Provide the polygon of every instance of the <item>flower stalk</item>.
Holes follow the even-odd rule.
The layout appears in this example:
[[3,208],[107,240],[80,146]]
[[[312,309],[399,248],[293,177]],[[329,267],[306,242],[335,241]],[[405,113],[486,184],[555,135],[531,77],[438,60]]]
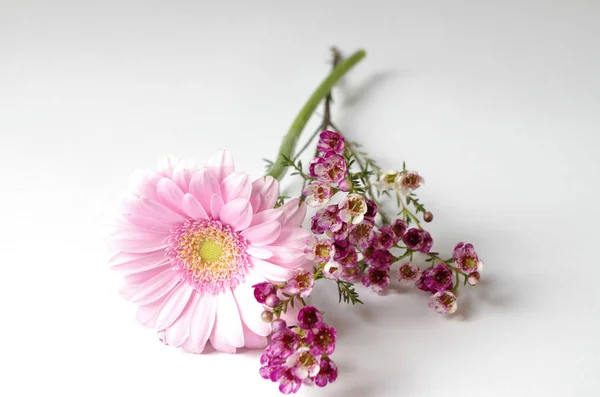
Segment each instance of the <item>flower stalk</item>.
[[330,92],[335,85],[346,73],[366,56],[365,50],[359,50],[339,63],[316,89],[302,108],[294,120],[287,133],[284,137],[277,157],[267,173],[267,175],[279,180],[283,177],[287,168],[286,158],[292,158],[298,140],[308,121],[321,101],[328,96]]

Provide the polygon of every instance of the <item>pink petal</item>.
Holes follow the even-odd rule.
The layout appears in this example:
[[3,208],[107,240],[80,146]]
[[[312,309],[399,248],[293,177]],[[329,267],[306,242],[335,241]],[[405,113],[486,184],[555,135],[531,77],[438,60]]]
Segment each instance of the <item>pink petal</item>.
[[292,227],[291,226],[287,226],[283,227],[278,238],[271,245],[275,246],[288,247],[302,247],[305,245],[306,241],[312,234],[307,230],[296,226]]
[[277,180],[270,176],[266,176],[258,179],[253,182],[252,187],[252,194],[260,196],[260,203],[258,207],[253,209],[258,212],[273,208],[279,196],[279,184]]
[[181,280],[179,272],[169,269],[157,275],[140,286],[130,298],[131,301],[140,305],[148,304],[168,294]]
[[175,212],[185,217],[185,214],[181,208],[184,193],[177,185],[175,182],[167,178],[163,178],[158,182],[157,189],[157,193],[161,204]]
[[159,180],[162,179],[162,175],[152,171],[136,169],[131,174],[129,180],[129,188],[132,193],[139,197],[151,198],[157,201],[157,185]]
[[198,302],[193,312],[190,324],[190,333],[186,348],[189,347],[188,351],[196,353],[201,353],[204,349],[206,343],[213,329],[216,316],[217,301],[216,297],[208,294],[203,294],[198,296]]
[[224,204],[222,199],[220,195],[213,194],[210,201],[210,208],[211,214],[214,219],[220,219],[220,215]]
[[130,223],[142,227],[146,227],[151,230],[168,232],[172,227],[185,221],[185,218],[151,199],[145,198],[131,198],[124,201],[122,208],[122,212],[124,216]]
[[305,254],[299,249],[284,247],[280,247],[268,246],[267,248],[272,251],[274,255],[271,259],[272,262],[277,263],[280,261],[285,262],[295,262],[299,260],[303,262],[305,258]]
[[272,258],[273,254],[269,249],[262,247],[248,246],[246,250],[246,253],[251,256],[260,259],[267,259]]
[[248,228],[241,232],[241,236],[245,237],[252,245],[257,246],[262,246],[267,245],[271,243],[276,240],[280,233],[281,228],[281,224],[278,222],[268,222],[253,226]]
[[183,211],[192,219],[196,220],[203,219],[207,219],[209,218],[205,210],[202,205],[198,202],[194,196],[187,192],[183,197],[182,204]]
[[217,181],[220,182],[234,171],[234,166],[233,159],[230,153],[226,151],[219,151],[210,158],[207,163],[206,168],[212,171],[217,178]]
[[168,344],[172,346],[177,347],[181,345],[189,338],[191,321],[194,311],[199,300],[197,291],[192,290],[192,294],[188,303],[181,315],[172,325],[165,330],[165,337]]
[[280,207],[286,212],[285,226],[301,226],[306,216],[306,212],[307,208],[305,204],[300,202],[299,199],[294,199],[289,201]]
[[253,292],[253,288],[246,284],[240,284],[233,292],[242,321],[252,332],[261,336],[268,336],[271,332],[271,326],[262,320],[261,314],[264,310],[263,306],[255,300]]
[[239,231],[245,229],[250,225],[252,218],[252,208],[248,200],[239,198],[229,202],[222,207],[219,217],[222,223],[229,225],[235,230]]
[[155,234],[139,232],[140,233],[125,233],[114,234],[107,239],[107,243],[110,248],[115,251],[121,251],[133,253],[149,253],[158,251],[167,247],[169,245],[166,241],[167,235]]
[[127,286],[131,287],[132,295],[137,288],[155,276],[172,267],[170,262],[166,261],[163,266],[155,267],[142,272],[132,273],[124,276],[124,281]]
[[223,196],[224,202],[228,202],[236,199],[241,198],[249,200],[252,187],[250,180],[247,174],[240,172],[234,172],[225,178],[221,184],[221,189]]
[[192,293],[195,290],[187,283],[180,283],[171,293],[166,300],[161,308],[156,321],[156,328],[159,330],[163,330],[172,325],[179,317],[188,303]]
[[122,271],[128,273],[141,272],[160,266],[165,263],[165,253],[163,249],[155,252],[139,254],[127,253],[122,252],[117,254],[110,259],[109,262],[112,266],[111,268],[118,271]]
[[219,182],[213,174],[208,170],[204,169],[194,173],[191,180],[189,192],[193,195],[207,212],[209,211],[211,197],[215,194],[220,196],[221,194]]
[[285,214],[281,208],[275,208],[267,210],[255,214],[252,220],[251,225],[252,226],[267,222],[276,221],[282,224],[285,220]]
[[166,155],[160,159],[158,165],[157,169],[163,176],[167,177],[171,177],[175,168],[179,162],[178,158],[172,155]]
[[250,261],[253,265],[254,269],[265,278],[270,281],[279,282],[286,281],[291,274],[291,270],[274,264],[257,258],[251,257]]
[[262,336],[258,335],[250,330],[247,326],[243,324],[243,329],[245,345],[244,346],[251,349],[262,349],[266,347],[268,343],[266,336]]
[[173,172],[173,180],[184,193],[188,193],[191,181],[192,175],[199,171],[195,166],[194,161],[180,161],[176,166]]
[[251,194],[250,200],[249,200],[254,212],[256,213],[261,203],[261,199],[260,195],[256,194]]
[[235,348],[244,346],[242,323],[239,312],[231,290],[228,290],[224,293],[218,295],[217,313],[214,327],[209,339],[214,348],[219,351],[228,352],[235,352]]
[[138,309],[136,315],[136,321],[145,327],[154,328],[155,321],[159,310],[166,298],[166,297],[160,299],[146,305],[141,305]]

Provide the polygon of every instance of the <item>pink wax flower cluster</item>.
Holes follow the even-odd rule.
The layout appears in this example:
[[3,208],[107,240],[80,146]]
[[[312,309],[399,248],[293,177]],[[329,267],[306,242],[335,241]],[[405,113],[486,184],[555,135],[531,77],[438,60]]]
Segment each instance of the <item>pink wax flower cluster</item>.
[[349,187],[349,182],[347,179],[347,162],[343,155],[345,147],[345,141],[342,135],[333,131],[324,131],[320,134],[320,138],[317,147],[320,154],[312,160],[309,166],[309,176],[311,179],[310,183],[304,188],[303,192],[308,206],[317,207],[327,203],[337,191],[348,191]]

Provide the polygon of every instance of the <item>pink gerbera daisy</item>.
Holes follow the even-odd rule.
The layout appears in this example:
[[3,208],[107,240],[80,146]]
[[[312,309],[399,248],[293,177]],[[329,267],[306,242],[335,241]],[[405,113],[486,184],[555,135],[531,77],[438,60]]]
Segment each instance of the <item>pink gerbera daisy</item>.
[[272,327],[261,319],[262,305],[255,300],[252,285],[265,281],[280,282],[286,280],[292,271],[307,265],[303,250],[309,233],[300,227],[307,209],[295,199],[278,208],[274,208],[279,194],[278,181],[270,177],[262,177],[252,183],[246,173],[234,172],[232,157],[226,152],[217,152],[202,169],[169,157],[158,170],[134,173],[134,186],[122,206],[122,215],[107,242],[114,252],[110,260],[112,267],[125,273],[125,286],[121,292],[124,297],[139,306],[137,320],[145,326],[156,329],[164,343],[195,353],[203,351],[208,340],[217,351],[234,353],[240,347],[260,348],[265,346]]

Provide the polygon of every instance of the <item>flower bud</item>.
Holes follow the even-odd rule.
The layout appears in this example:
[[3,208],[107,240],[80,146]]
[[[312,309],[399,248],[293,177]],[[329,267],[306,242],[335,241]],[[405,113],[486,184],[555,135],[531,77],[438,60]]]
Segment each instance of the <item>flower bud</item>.
[[339,182],[338,187],[342,192],[346,192],[350,191],[351,187],[352,186],[350,181],[347,179],[345,179]]
[[273,332],[280,332],[285,330],[286,328],[287,330],[287,324],[284,320],[280,319],[274,319],[272,323],[272,328]]
[[261,313],[261,317],[264,322],[270,323],[273,319],[273,313],[269,311],[264,311]]
[[429,223],[430,222],[433,220],[433,214],[430,212],[428,211],[424,213],[423,216],[424,221]]
[[467,280],[469,284],[469,285],[474,286],[478,284],[480,279],[480,273],[478,272],[474,272],[469,275]]
[[280,302],[280,300],[277,296],[276,294],[272,294],[268,296],[265,301],[266,306],[273,308],[277,306]]

